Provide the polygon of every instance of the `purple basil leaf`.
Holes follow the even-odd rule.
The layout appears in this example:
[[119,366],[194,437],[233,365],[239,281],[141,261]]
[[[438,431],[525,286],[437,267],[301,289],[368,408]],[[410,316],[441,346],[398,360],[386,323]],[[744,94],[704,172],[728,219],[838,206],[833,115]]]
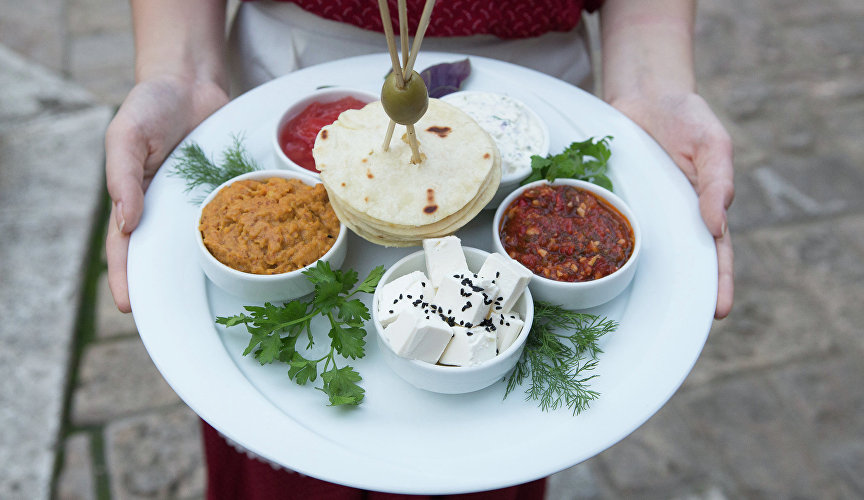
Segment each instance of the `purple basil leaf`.
[[432,66],[423,70],[420,74],[426,85],[429,97],[434,98],[439,98],[459,90],[463,82],[470,75],[471,69],[469,60],[467,58],[463,60],[451,63],[443,63]]

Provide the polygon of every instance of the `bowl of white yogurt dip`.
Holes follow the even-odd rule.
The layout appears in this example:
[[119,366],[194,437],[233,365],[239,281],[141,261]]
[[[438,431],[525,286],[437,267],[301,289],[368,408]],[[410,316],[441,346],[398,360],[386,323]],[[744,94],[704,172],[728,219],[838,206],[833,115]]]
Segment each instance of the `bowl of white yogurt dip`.
[[485,208],[493,209],[531,173],[531,156],[536,155],[545,157],[549,153],[550,137],[548,126],[534,111],[521,101],[511,96],[491,92],[467,90],[455,92],[440,99],[455,106],[473,118],[495,141],[502,159],[502,176],[498,190],[492,200]]

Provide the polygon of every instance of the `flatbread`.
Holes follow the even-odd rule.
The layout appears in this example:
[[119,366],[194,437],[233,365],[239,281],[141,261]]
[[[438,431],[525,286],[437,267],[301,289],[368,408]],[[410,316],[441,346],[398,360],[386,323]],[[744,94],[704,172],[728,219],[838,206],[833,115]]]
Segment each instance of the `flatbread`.
[[343,211],[351,214],[352,218],[373,230],[380,231],[395,237],[403,236],[415,239],[425,237],[436,237],[441,234],[445,235],[454,232],[476,216],[491,200],[495,193],[500,180],[500,169],[493,169],[490,173],[491,178],[486,180],[484,187],[475,198],[459,211],[445,218],[433,223],[421,226],[408,226],[395,224],[377,220],[369,217],[364,214],[354,211],[349,204],[334,194],[329,195],[331,203],[339,206]]
[[392,240],[391,236],[400,236],[407,239],[416,234],[438,233],[444,230],[455,231],[454,223],[465,224],[483,208],[497,189],[501,174],[501,159],[494,141],[471,117],[454,106],[431,98],[427,112],[414,126],[424,160],[416,165],[411,163],[411,152],[403,126],[397,125],[388,151],[383,151],[382,146],[389,120],[378,100],[359,110],[350,110],[342,113],[337,121],[321,129],[313,149],[313,155],[323,183],[344,214],[359,224],[365,221],[384,231],[384,240]]
[[462,212],[451,216],[439,222],[439,224],[446,221],[448,225],[435,229],[431,229],[425,226],[416,227],[413,235],[406,231],[402,235],[389,228],[377,227],[356,214],[351,213],[350,209],[331,197],[330,202],[338,218],[357,235],[371,242],[388,247],[405,247],[421,245],[424,238],[436,238],[451,234],[472,220],[491,200],[497,190],[498,182],[489,184],[486,190]]

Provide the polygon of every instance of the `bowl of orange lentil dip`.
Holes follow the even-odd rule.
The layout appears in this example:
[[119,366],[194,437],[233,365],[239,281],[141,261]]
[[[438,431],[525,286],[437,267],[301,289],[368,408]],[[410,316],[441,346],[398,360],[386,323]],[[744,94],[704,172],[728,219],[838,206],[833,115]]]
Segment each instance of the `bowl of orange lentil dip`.
[[321,260],[327,261],[334,268],[340,267],[346,255],[346,231],[330,204],[327,192],[319,180],[310,175],[284,170],[262,170],[238,176],[217,187],[203,202],[196,221],[197,243],[200,263],[208,278],[225,291],[244,299],[262,302],[290,300],[312,292],[312,283],[301,273]]

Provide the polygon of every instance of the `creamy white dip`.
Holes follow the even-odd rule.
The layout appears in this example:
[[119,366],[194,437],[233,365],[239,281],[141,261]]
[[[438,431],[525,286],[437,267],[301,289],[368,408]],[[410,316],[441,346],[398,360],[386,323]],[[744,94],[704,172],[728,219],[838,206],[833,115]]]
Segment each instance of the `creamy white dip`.
[[520,101],[502,94],[474,91],[458,92],[444,96],[442,100],[459,108],[474,119],[495,140],[502,158],[502,174],[506,175],[529,170],[532,155],[544,155],[548,153],[547,130],[535,113]]

